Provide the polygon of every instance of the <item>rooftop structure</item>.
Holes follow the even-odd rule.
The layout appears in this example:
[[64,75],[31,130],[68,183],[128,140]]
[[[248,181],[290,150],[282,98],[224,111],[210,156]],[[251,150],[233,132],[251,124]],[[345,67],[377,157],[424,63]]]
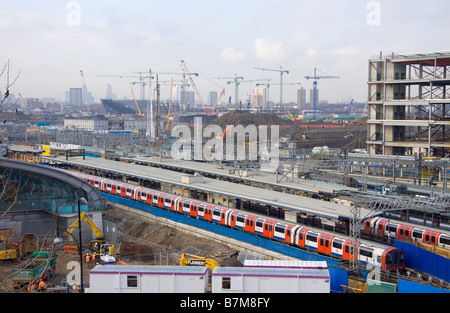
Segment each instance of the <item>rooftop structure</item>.
[[450,116],[449,106],[450,100],[449,88],[450,82],[450,51],[439,51],[441,52],[418,53],[380,56],[369,60],[368,93],[368,102],[369,108],[367,145],[369,154],[410,155],[422,153],[428,157],[437,156],[445,156],[450,150],[449,132]]

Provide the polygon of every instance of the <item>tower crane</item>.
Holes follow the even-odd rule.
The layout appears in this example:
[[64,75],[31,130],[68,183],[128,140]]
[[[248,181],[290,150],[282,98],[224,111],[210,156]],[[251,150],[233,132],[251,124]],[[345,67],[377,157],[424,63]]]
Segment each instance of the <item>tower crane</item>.
[[341,77],[337,76],[327,76],[329,75],[323,76],[317,76],[317,68],[314,68],[314,76],[305,76],[306,79],[313,79],[313,99],[310,100],[312,100],[313,108],[313,120],[316,120],[317,102],[317,81],[320,79],[338,79]]
[[186,65],[184,60],[181,60],[181,64],[182,64],[184,68],[186,73],[187,73],[192,86],[193,87],[196,94],[199,99],[199,100],[206,115],[211,115],[216,105],[220,99],[220,98],[223,94],[225,90],[224,89],[214,105],[213,109],[209,112],[208,111],[200,94],[191,76],[194,75],[190,73]]
[[289,74],[289,71],[287,70],[283,70],[283,68],[284,67],[280,66],[280,70],[276,69],[271,69],[255,67],[255,69],[266,71],[275,71],[280,73],[280,102],[279,104],[281,110],[283,108],[282,104],[283,96],[283,75],[284,73]]
[[[270,84],[269,82],[267,83],[257,83],[256,86],[258,86],[262,85],[267,86],[268,89],[270,87],[268,86],[275,85],[282,85],[280,84]],[[283,85],[298,85],[296,84],[300,85],[302,83],[286,83]],[[279,104],[277,104],[274,109],[274,112],[275,114],[278,107]],[[268,100],[268,95],[267,98]]]
[[143,75],[148,73],[143,72],[134,72],[139,74],[139,76],[133,75],[95,75],[97,76],[108,77],[127,78],[138,78],[139,81],[135,82],[132,82],[133,86],[135,84],[139,84],[141,85],[140,94],[140,100],[145,100],[145,93],[146,79],[150,79],[154,78],[150,75],[147,76]]
[[238,77],[236,73],[234,77],[216,77],[216,79],[234,79],[229,81],[228,80],[227,84],[235,84],[235,108],[236,110],[239,109],[239,86],[241,83],[252,82],[261,81],[267,79],[248,80],[242,80],[245,78],[241,77]]

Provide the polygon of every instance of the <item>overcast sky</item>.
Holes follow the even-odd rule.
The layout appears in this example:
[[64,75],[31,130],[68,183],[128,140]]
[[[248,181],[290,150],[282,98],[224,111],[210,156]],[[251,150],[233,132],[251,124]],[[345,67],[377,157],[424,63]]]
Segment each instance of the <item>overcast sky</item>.
[[[352,0],[231,0],[225,1],[207,0],[175,0],[155,1],[133,0],[57,1],[5,0],[0,3],[0,31],[1,37],[0,62],[10,61],[12,74],[21,71],[19,80],[10,92],[26,97],[54,97],[63,100],[65,91],[82,85],[80,70],[84,71],[87,87],[98,100],[106,95],[106,86],[109,82],[119,97],[132,98],[129,82],[134,79],[102,77],[96,75],[139,75],[134,72],[182,72],[181,60],[185,60],[189,71],[200,73],[194,80],[205,102],[209,91],[226,89],[225,101],[230,96],[234,99],[234,84],[227,84],[228,80],[215,77],[232,77],[236,74],[246,80],[271,79],[272,84],[279,84],[280,72],[258,70],[254,67],[289,70],[289,74],[284,74],[284,82],[298,84],[284,86],[283,102],[296,101],[296,91],[300,86],[310,90],[312,82],[304,77],[313,74],[314,66],[327,75],[340,76],[340,79],[319,80],[320,99],[334,102],[367,101],[367,74],[369,58],[380,53],[402,53],[450,50],[449,24],[450,0],[386,0],[374,1]],[[239,96],[243,102],[257,82],[241,82]],[[272,85],[269,95],[271,101],[279,102],[280,94],[279,85]],[[159,80],[180,80],[182,75],[160,75]],[[169,98],[169,86],[164,86],[160,94],[164,98]],[[134,94],[139,98],[139,87],[134,87]],[[3,93],[5,81],[0,82]]]

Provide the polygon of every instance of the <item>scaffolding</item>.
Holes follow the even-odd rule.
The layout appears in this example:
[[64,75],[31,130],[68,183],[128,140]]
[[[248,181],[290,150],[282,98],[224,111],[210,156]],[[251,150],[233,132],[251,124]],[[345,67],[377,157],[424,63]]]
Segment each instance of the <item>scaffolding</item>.
[[369,60],[368,95],[369,114],[368,123],[368,135],[367,148],[370,154],[409,155],[416,153],[423,153],[428,157],[438,156],[443,157],[450,152],[449,132],[450,120],[450,51],[419,53],[382,56]]

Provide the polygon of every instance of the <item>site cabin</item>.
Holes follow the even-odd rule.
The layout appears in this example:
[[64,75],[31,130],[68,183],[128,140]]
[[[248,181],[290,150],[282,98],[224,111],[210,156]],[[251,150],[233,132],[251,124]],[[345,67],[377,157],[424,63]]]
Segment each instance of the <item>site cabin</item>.
[[160,266],[138,265],[98,265],[90,271],[90,286],[87,292],[92,293],[206,293],[208,290],[208,268],[201,266]]
[[214,270],[212,274],[212,293],[330,293],[330,276],[328,270],[304,268],[274,267],[219,267]]

